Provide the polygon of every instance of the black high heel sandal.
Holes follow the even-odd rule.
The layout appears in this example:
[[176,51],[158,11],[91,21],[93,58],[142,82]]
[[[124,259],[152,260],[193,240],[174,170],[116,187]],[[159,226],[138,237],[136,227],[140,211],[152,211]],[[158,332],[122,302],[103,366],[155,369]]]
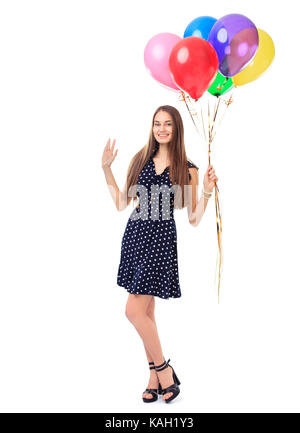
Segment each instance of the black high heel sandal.
[[162,395],[171,392],[173,393],[172,396],[167,399],[163,400],[167,403],[176,398],[180,392],[180,387],[179,389],[180,382],[172,366],[170,365],[169,365],[170,359],[166,362],[165,360],[160,366],[155,366],[156,372],[159,372],[170,366],[172,368],[173,374],[172,372],[174,383],[166,388],[162,389]]
[[[152,394],[152,398],[151,399],[149,398],[143,397],[143,401],[149,403],[147,402],[152,402],[157,401],[158,397],[159,396],[157,395],[162,393],[162,388],[160,382],[158,388],[158,389],[147,388],[143,393],[143,394],[146,393]],[[151,370],[151,369],[155,369],[154,362],[149,362],[149,365],[154,365],[148,368]]]

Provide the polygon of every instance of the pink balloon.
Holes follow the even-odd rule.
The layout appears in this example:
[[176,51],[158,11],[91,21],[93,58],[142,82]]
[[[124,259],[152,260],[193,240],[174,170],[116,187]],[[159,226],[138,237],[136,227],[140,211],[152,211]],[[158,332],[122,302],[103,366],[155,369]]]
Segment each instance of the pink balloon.
[[180,90],[176,85],[173,80],[170,73],[169,66],[169,57],[172,50],[176,43],[180,41],[182,38],[174,34],[170,33],[160,33],[151,38],[148,42],[145,48],[144,53],[144,62],[147,69],[153,78],[161,84],[171,89],[176,91]]

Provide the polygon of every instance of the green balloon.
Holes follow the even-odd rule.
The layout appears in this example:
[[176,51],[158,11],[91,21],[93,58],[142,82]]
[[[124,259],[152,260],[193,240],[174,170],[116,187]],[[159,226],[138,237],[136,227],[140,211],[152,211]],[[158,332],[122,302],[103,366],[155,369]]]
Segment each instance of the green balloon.
[[226,93],[231,90],[234,86],[233,80],[229,77],[227,77],[223,76],[220,72],[218,72],[214,82],[213,83],[209,88],[207,91],[214,96],[218,97]]

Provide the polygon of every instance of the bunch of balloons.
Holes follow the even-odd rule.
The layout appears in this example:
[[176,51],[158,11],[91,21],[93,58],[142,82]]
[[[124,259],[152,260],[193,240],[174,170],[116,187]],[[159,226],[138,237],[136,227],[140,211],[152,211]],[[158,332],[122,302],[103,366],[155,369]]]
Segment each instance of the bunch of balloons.
[[275,55],[275,48],[272,39],[264,30],[258,29],[250,19],[240,14],[230,14],[218,19],[208,16],[202,16],[191,21],[185,30],[183,37],[170,33],[161,33],[154,36],[148,41],[144,51],[144,59],[145,65],[151,76],[161,84],[174,91],[184,91],[196,101],[207,91],[214,96],[219,97],[235,87],[242,86],[255,80],[265,72],[271,64]]

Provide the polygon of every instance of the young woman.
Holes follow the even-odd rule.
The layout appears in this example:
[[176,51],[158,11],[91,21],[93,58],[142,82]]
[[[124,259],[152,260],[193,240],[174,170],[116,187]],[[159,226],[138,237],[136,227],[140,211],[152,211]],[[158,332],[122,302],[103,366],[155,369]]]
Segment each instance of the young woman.
[[181,294],[178,269],[176,224],[174,218],[174,208],[187,207],[189,223],[196,227],[199,223],[218,179],[212,166],[209,165],[204,176],[202,194],[198,201],[198,167],[187,159],[184,141],[184,131],[182,119],[177,109],[168,105],[158,107],[153,116],[149,140],[147,144],[134,156],[129,165],[125,187],[121,193],[112,172],[111,165],[117,155],[118,149],[114,152],[115,138],[111,147],[109,138],[103,152],[102,166],[109,189],[117,209],[121,211],[128,206],[132,198],[139,201],[130,216],[122,239],[120,263],[118,271],[117,284],[125,288],[129,294],[126,306],[126,316],[136,329],[142,339],[150,368],[150,377],[147,388],[143,394],[143,402],[155,402],[160,394],[165,402],[170,402],[180,393],[179,380],[174,370],[164,358],[154,315],[155,301],[156,296],[164,299],[179,298]]

